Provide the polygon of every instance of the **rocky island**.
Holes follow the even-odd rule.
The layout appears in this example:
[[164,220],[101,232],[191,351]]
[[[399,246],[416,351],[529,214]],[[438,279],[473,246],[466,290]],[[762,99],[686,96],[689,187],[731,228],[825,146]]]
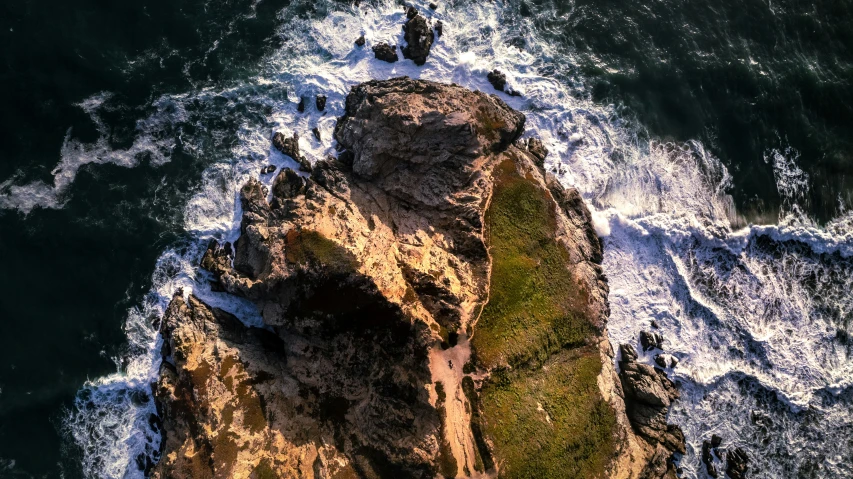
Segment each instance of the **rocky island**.
[[163,342],[161,376],[154,389],[163,430],[162,455],[151,475],[158,478],[445,478],[468,477],[543,478],[675,478],[674,453],[685,451],[680,428],[667,424],[667,410],[679,393],[662,371],[638,362],[633,346],[620,347],[619,373],[606,332],[608,286],[600,265],[603,251],[580,193],[563,187],[542,168],[547,151],[537,139],[520,140],[526,118],[495,96],[461,87],[405,78],[369,82],[353,87],[334,133],[340,154],[306,166],[306,175],[286,168],[279,172],[270,191],[255,179],[243,185],[241,235],[235,244],[211,244],[201,263],[221,289],[256,303],[266,327],[254,328],[188,294],[176,294],[161,322]]

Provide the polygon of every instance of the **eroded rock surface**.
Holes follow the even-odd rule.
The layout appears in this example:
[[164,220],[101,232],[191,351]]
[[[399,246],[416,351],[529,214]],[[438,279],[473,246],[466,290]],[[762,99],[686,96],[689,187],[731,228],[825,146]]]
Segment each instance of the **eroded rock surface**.
[[[270,191],[255,179],[241,189],[241,236],[235,244],[211,244],[201,265],[215,275],[217,287],[256,303],[266,326],[253,329],[188,294],[175,296],[162,322],[164,362],[155,392],[164,428],[163,457],[154,470],[155,477],[416,478],[453,477],[666,477],[677,433],[666,425],[666,408],[677,395],[654,373],[627,362],[630,378],[619,382],[606,336],[607,285],[600,266],[603,252],[580,194],[544,174],[542,143],[518,141],[526,119],[496,97],[451,85],[401,78],[363,83],[352,90],[333,134],[341,149],[337,157],[315,162],[308,178],[286,168],[278,172]],[[276,148],[293,152],[291,138],[276,135]],[[635,405],[642,403],[650,412],[641,415]],[[546,285],[541,295],[528,288]],[[640,429],[635,418],[647,418]]]

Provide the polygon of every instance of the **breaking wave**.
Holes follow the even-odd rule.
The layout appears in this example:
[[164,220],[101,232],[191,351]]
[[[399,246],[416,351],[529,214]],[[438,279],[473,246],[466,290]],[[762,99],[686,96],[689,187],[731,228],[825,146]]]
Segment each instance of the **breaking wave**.
[[[433,12],[422,1],[417,7],[433,21],[442,21],[445,29],[423,68],[405,60],[390,64],[374,60],[370,46],[380,41],[402,44],[403,7],[391,1],[347,7],[319,1],[312,16],[297,15],[298,5],[282,12],[281,47],[266,58],[261,73],[236,87],[162,97],[154,103],[156,113],[137,124],[137,139],[128,150],[112,150],[106,140],[84,145],[68,137],[52,184],[0,185],[0,207],[29,211],[35,207],[58,207],[82,164],[111,163],[132,167],[146,154],[153,163],[169,161],[169,153],[179,142],[190,154],[203,155],[215,148],[225,152],[213,161],[184,210],[185,241],[163,252],[154,272],[153,289],[140,307],[129,312],[126,327],[131,353],[117,360],[117,373],[86,383],[64,425],[83,452],[83,467],[86,477],[141,477],[146,464],[157,459],[160,436],[150,388],[158,372],[160,343],[155,326],[175,291],[189,291],[255,325],[259,315],[249,304],[210,290],[207,275],[196,267],[207,241],[234,239],[239,229],[238,188],[253,175],[268,183],[273,175],[259,175],[262,165],[296,165],[269,147],[272,132],[299,133],[301,149],[312,162],[334,152],[331,132],[352,84],[402,75],[458,84],[496,94],[528,117],[526,136],[539,136],[551,152],[545,166],[566,185],[578,188],[594,210],[596,228],[605,239],[605,269],[610,281],[611,318],[608,329],[613,345],[632,341],[655,320],[665,338],[664,349],[681,360],[671,375],[681,384],[683,397],[672,410],[672,421],[684,427],[689,453],[679,462],[687,477],[698,478],[701,441],[716,433],[724,438],[724,447],[741,446],[748,452],[754,477],[850,476],[853,374],[851,327],[853,316],[853,215],[820,228],[796,207],[809,184],[794,151],[770,151],[765,159],[774,165],[779,193],[788,200],[778,224],[732,229],[740,220],[727,192],[732,176],[699,142],[677,144],[648,139],[642,130],[622,120],[613,107],[591,103],[583,85],[559,74],[573,59],[536,29],[534,18],[520,16],[514,3],[446,3]],[[201,134],[225,115],[234,121],[233,140],[225,146]],[[501,69],[522,98],[496,93],[486,79],[487,71]],[[107,96],[101,94],[81,106],[95,119]],[[317,92],[329,96],[325,113],[316,111],[311,100]],[[354,47],[353,41],[362,33],[368,42],[364,48]],[[303,115],[295,107],[302,96],[309,106]],[[309,133],[317,127],[320,140]]]

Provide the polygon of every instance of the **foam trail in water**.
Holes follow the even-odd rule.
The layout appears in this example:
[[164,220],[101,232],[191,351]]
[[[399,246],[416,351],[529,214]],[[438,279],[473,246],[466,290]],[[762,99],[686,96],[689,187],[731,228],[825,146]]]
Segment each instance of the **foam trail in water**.
[[[697,142],[681,144],[647,141],[620,120],[613,109],[584,100],[583,88],[557,75],[573,59],[534,29],[534,19],[517,15],[514,3],[443,3],[435,13],[419,3],[421,12],[444,23],[444,35],[437,40],[424,68],[404,59],[391,65],[374,59],[370,47],[381,40],[402,45],[403,8],[393,1],[350,7],[315,1],[319,19],[296,17],[296,8],[282,12],[282,48],[267,58],[263,74],[239,87],[223,91],[205,91],[169,99],[188,111],[196,103],[226,104],[237,124],[236,147],[204,172],[201,186],[186,206],[184,219],[191,238],[186,249],[172,249],[163,254],[155,274],[155,288],[142,308],[128,317],[128,334],[134,350],[123,373],[94,381],[80,394],[79,411],[69,423],[79,443],[86,447],[86,472],[97,477],[139,477],[134,458],[156,446],[159,436],[147,426],[153,401],[134,400],[132,391],[151,392],[147,385],[156,378],[159,351],[158,338],[151,325],[178,287],[190,288],[209,302],[228,308],[252,325],[260,321],[250,306],[208,291],[205,275],[195,268],[207,239],[233,240],[239,231],[239,187],[267,164],[296,166],[293,161],[270,149],[272,132],[299,133],[302,151],[312,162],[334,152],[331,134],[349,88],[358,82],[404,75],[458,84],[496,94],[528,117],[526,136],[539,136],[551,152],[546,167],[568,186],[577,186],[593,209],[596,229],[605,239],[605,269],[610,281],[612,314],[609,329],[613,343],[631,342],[655,319],[664,335],[666,350],[682,360],[672,375],[683,385],[683,399],[675,405],[672,419],[684,427],[690,449],[681,462],[686,477],[700,478],[698,454],[701,441],[716,432],[724,437],[726,448],[737,444],[748,451],[756,477],[791,477],[793,471],[817,468],[824,476],[850,476],[850,438],[853,342],[850,338],[853,218],[842,218],[824,229],[803,220],[731,231],[728,219],[737,217],[726,191],[732,180],[726,169]],[[780,189],[798,194],[808,182],[795,172],[796,159],[780,155],[777,177]],[[511,97],[494,91],[485,74],[498,67],[524,97]],[[319,93],[329,96],[326,113],[315,110],[312,98]],[[220,112],[213,109],[193,120],[201,126]],[[308,106],[304,115],[295,110],[301,96]],[[353,41],[363,33],[368,45],[355,48]],[[309,133],[317,126],[321,141]],[[269,185],[272,174],[260,178]]]

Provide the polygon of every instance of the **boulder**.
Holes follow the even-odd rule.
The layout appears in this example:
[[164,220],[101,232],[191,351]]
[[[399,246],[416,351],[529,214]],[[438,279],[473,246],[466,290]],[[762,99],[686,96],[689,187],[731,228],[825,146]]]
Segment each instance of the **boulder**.
[[315,101],[315,103],[317,110],[321,112],[325,110],[327,99],[328,98],[324,95],[317,95]]
[[437,37],[441,37],[443,34],[443,22],[439,20],[440,21],[436,21],[434,28],[435,34],[436,32]]
[[355,45],[359,46],[357,47],[362,47],[365,45],[366,41],[366,40],[363,34],[355,41]]
[[372,49],[374,53],[376,59],[384,61],[389,63],[393,63],[399,60],[396,50],[396,46],[393,46],[387,43],[382,42],[375,45]]
[[297,107],[297,111],[301,113],[303,113],[305,110],[305,101],[304,97],[301,97]]
[[273,173],[276,169],[277,168],[273,165],[269,165],[267,166],[262,168],[261,170],[261,174],[268,174]]
[[314,127],[312,130],[312,132],[317,141],[322,141],[321,139],[321,135],[320,131],[318,127]]

